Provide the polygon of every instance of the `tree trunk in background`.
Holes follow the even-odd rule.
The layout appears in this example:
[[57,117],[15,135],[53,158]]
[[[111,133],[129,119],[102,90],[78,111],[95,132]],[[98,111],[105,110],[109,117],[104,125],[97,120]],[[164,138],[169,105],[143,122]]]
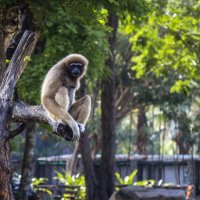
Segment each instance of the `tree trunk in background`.
[[[89,200],[103,200],[100,198],[99,189],[99,185],[97,181],[95,171],[91,154],[91,150],[90,148],[88,134],[86,133],[84,134],[82,134],[79,141],[79,147],[82,159],[83,168],[84,172],[86,188],[86,199]],[[85,84],[84,79],[81,84],[80,95],[81,97],[85,95]]]
[[109,76],[102,80],[102,88],[101,101],[102,117],[101,119],[102,123],[102,146],[101,169],[101,184],[100,182],[101,188],[101,200],[107,200],[111,196],[115,189],[115,156],[116,146],[115,141],[116,137],[115,128],[115,83],[114,64],[115,66],[114,57],[114,50],[116,39],[116,33],[118,26],[118,18],[114,13],[109,13],[108,20],[108,26],[112,28],[112,32],[110,33],[109,40],[110,50],[110,54],[106,62],[106,64],[110,72]]
[[178,138],[173,138],[173,139],[176,143],[178,147],[178,154],[181,155],[189,155],[190,153],[189,151],[191,147],[184,141],[183,141],[182,137],[183,138],[185,137],[184,133],[181,132],[183,131],[178,131],[177,135],[175,136]]
[[102,198],[100,196],[99,184],[98,184],[95,173],[93,162],[91,155],[90,147],[89,145],[89,141],[87,133],[86,133],[82,135],[79,142],[80,146],[80,150],[82,158],[82,160],[84,171],[86,186],[86,199],[89,200],[102,200]]
[[19,190],[17,198],[19,200],[27,200],[30,190],[30,186],[33,176],[34,169],[35,165],[35,154],[36,136],[35,132],[36,130],[36,125],[35,123],[31,123],[27,125],[26,132],[26,137],[24,153],[22,167],[22,174],[21,172],[22,177],[21,178]]
[[178,132],[177,130],[176,134],[173,139],[176,143],[177,145],[179,150],[179,154],[190,154],[190,150],[191,150],[194,144],[194,142],[191,135],[190,125],[190,121],[187,116],[186,112],[181,111],[183,112],[179,112],[177,116],[178,128]]
[[148,146],[148,140],[147,129],[146,131],[147,127],[147,120],[145,108],[145,105],[140,105],[138,109],[137,122],[137,137],[136,141],[137,151],[138,154],[147,154],[148,152],[147,148]]

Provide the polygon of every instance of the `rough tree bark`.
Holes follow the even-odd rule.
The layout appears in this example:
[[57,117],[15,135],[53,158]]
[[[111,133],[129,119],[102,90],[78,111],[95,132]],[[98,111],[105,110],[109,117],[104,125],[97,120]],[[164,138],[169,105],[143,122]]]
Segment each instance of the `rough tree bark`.
[[114,13],[109,13],[108,20],[108,26],[112,28],[112,31],[109,37],[110,55],[106,62],[106,64],[110,72],[109,76],[102,80],[102,90],[101,99],[102,117],[101,122],[102,120],[102,146],[101,169],[101,200],[107,200],[111,196],[115,189],[115,153],[116,147],[115,140],[116,136],[115,129],[115,78],[114,70],[115,68],[114,55],[114,50],[116,39],[116,34],[118,26],[118,18]]
[[[9,148],[9,143],[7,142],[2,145],[1,144],[0,151],[0,199],[3,200],[12,200],[14,199],[10,183],[11,175],[12,175],[10,159],[9,154],[10,149]],[[2,131],[1,134],[2,136]]]
[[[9,155],[9,144],[8,140],[10,139],[11,135],[17,132],[10,132],[7,128],[7,123],[11,114],[12,103],[16,84],[25,66],[24,61],[25,56],[30,55],[33,49],[36,38],[36,36],[34,33],[26,32],[18,47],[19,47],[15,54],[14,54],[12,59],[6,71],[2,74],[3,79],[0,88],[0,153],[1,151],[0,158],[0,195],[0,199],[5,200],[11,200],[14,198],[11,190],[10,181],[12,173],[10,160]],[[20,51],[19,49],[23,49],[23,47],[27,51]]]
[[[34,143],[35,143],[34,137],[35,139],[35,134],[33,130],[35,126],[34,122],[32,126],[29,122],[25,132],[26,134],[26,139],[24,151],[24,155],[22,169],[22,177],[20,181],[20,187],[18,192],[19,194],[19,199],[23,200],[24,199],[28,199],[28,193],[30,190],[30,186],[31,180],[33,176],[32,171],[34,170],[34,166],[32,161],[35,159],[35,153],[34,147],[35,147]],[[15,8],[16,14],[18,17],[17,23],[14,23],[12,29],[17,31],[12,31],[12,32],[11,36],[6,45],[7,46],[6,51],[6,58],[7,60],[11,60],[14,53],[24,32],[27,30],[35,30],[35,25],[31,14],[27,9],[25,6],[15,6],[17,7],[12,7],[9,9]],[[13,16],[13,21],[16,21],[16,17]],[[17,97],[17,89],[15,92],[15,97]]]
[[[5,137],[8,132],[7,133],[6,127],[6,123],[7,119],[6,118],[8,114],[8,107],[5,105],[6,97],[2,96],[0,96],[0,145],[0,199],[5,200],[3,199],[7,199],[11,200],[14,198],[12,192],[10,184],[11,174],[11,166],[9,154],[9,143],[5,141]],[[15,12],[12,8],[10,9],[0,9],[0,62],[0,84],[1,86],[3,80],[6,69],[6,50],[9,36],[13,34],[17,29],[18,27],[14,24],[10,23],[14,21],[12,19],[13,15],[15,19],[19,19],[14,15],[18,13],[16,9]],[[4,111],[5,106],[7,109],[5,110]],[[11,13],[13,14],[8,14]]]
[[36,135],[35,133],[36,125],[35,123],[29,123],[26,127],[25,133],[26,135],[26,139],[24,153],[23,159],[22,168],[21,178],[20,185],[17,197],[18,200],[27,200],[28,198],[29,193],[30,189],[30,185],[32,180],[34,167],[35,165],[35,153]]

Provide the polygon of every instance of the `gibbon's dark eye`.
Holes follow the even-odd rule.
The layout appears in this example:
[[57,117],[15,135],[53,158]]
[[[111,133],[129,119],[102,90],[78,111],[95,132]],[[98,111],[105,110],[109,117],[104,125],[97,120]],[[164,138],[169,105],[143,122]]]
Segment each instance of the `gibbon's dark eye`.
[[70,70],[69,68],[71,76],[73,77],[77,77],[81,75],[83,69],[83,65],[80,63],[71,63],[70,66]]

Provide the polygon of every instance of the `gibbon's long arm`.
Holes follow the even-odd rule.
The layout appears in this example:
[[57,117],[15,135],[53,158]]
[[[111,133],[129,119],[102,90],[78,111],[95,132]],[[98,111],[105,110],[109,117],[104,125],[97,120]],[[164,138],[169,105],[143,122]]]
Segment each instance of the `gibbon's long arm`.
[[63,108],[55,101],[55,97],[51,97],[48,96],[44,97],[43,98],[43,99],[42,103],[44,107],[48,112],[54,116],[54,117],[51,118],[58,118],[53,120],[57,120],[61,119],[68,123],[70,121],[74,119],[66,112],[64,108]]
[[67,111],[66,107],[69,103],[68,95],[68,91],[67,88],[62,86],[63,85],[61,81],[62,81],[60,77],[62,77],[61,72],[62,74],[62,71],[54,68],[52,68],[47,74],[42,86],[41,97],[41,102],[44,107],[48,112],[50,115],[50,117],[57,121],[60,119],[66,122],[74,132],[78,134],[79,130],[78,126],[76,122],[73,118]]
[[45,109],[49,112],[51,118],[52,117],[56,121],[60,119],[61,120],[65,121],[70,127],[73,131],[73,132],[78,133],[79,131],[78,125],[71,115],[63,108],[56,102],[55,97],[45,96],[42,99],[42,103]]

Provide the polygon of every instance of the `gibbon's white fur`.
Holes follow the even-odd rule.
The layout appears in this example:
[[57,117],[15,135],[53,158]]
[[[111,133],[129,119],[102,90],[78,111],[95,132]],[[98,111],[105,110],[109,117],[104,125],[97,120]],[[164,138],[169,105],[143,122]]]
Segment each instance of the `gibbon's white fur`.
[[[61,60],[50,69],[47,74],[44,80],[42,85],[41,96],[41,102],[43,106],[46,110],[51,118],[56,121],[61,120],[67,123],[72,130],[74,134],[79,134],[84,131],[84,126],[88,119],[90,113],[91,107],[91,98],[87,95],[83,97],[77,101],[75,101],[75,92],[79,89],[80,85],[80,80],[86,72],[88,64],[88,60],[83,56],[79,54],[70,54]],[[74,69],[80,73],[77,77],[77,74],[73,75]]]

